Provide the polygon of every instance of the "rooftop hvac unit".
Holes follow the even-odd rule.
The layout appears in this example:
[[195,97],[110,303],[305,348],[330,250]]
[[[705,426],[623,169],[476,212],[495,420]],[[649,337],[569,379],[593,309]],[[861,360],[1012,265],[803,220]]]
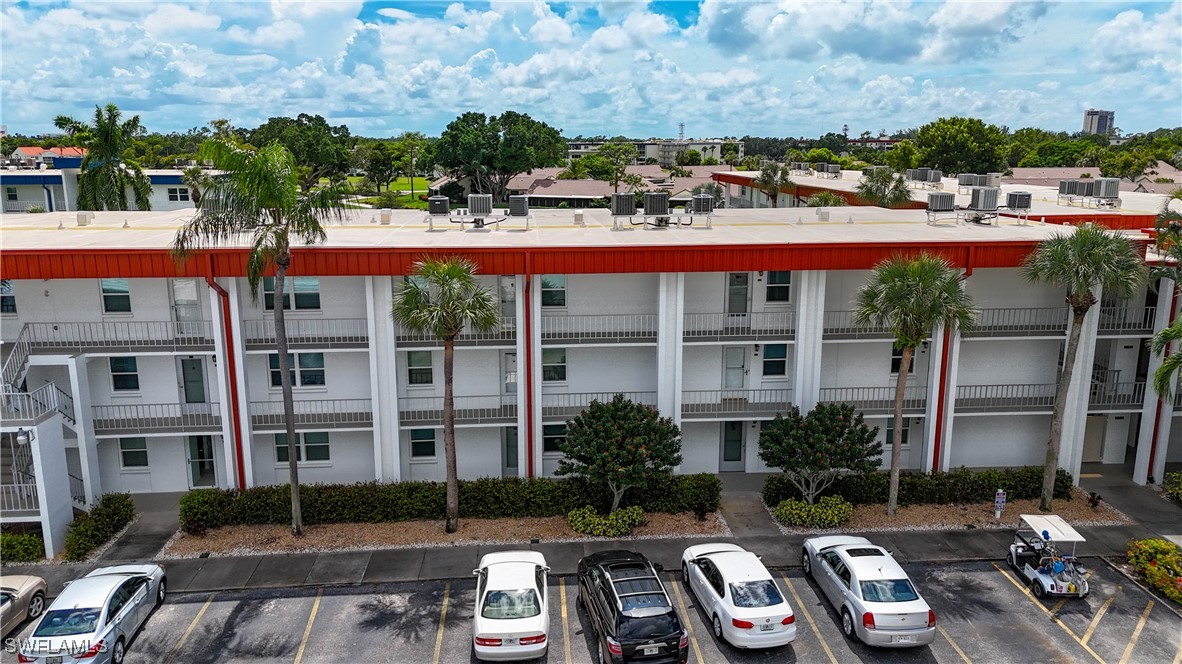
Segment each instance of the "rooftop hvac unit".
[[1073,180],[1061,180],[1059,184],[1058,193],[1060,196],[1073,195],[1077,188],[1077,181]]
[[1095,181],[1088,179],[1076,180],[1076,195],[1082,197],[1090,197],[1094,196],[1095,190]]
[[714,197],[709,194],[696,194],[692,196],[691,205],[691,210],[693,214],[709,214],[713,212],[714,206]]
[[1095,180],[1093,195],[1098,198],[1105,199],[1114,199],[1119,197],[1120,193],[1119,187],[1120,185],[1120,179],[1116,178],[1100,178]]
[[911,168],[913,169],[905,169],[905,176],[906,180],[912,181],[916,180],[917,174],[917,169]]
[[643,196],[643,204],[644,214],[648,216],[657,215],[664,216],[669,214],[669,196],[668,192],[646,192]]
[[1013,210],[1030,210],[1032,205],[1032,193],[1023,191],[1015,191],[1007,193],[1006,201],[1006,207]]
[[428,211],[430,215],[448,215],[450,210],[450,202],[448,197],[444,196],[432,196],[428,198]]
[[840,164],[826,164],[826,172],[832,174],[840,173],[841,169]]
[[924,167],[916,169],[915,178],[918,181],[922,182],[926,182],[929,180],[931,169]]
[[617,192],[612,194],[611,199],[611,214],[614,216],[631,216],[636,214],[636,206],[635,195],[631,193]]
[[978,186],[976,174],[966,173],[958,174],[958,186],[965,187]]
[[929,213],[934,212],[951,212],[955,211],[955,193],[950,192],[932,192],[928,193],[927,202],[927,208]]
[[493,198],[491,194],[471,194],[467,197],[468,203],[468,215],[475,217],[482,217],[492,215],[492,200]]
[[817,162],[812,164],[812,169],[817,172],[826,172],[827,164],[823,162]]
[[974,187],[971,191],[971,197],[969,207],[970,210],[981,212],[994,212],[998,209],[999,201],[1000,189],[993,187]]
[[984,177],[985,181],[983,186],[994,187],[1000,187],[1001,183],[1002,173],[996,172],[989,173]]
[[509,216],[516,217],[522,217],[529,215],[529,197],[526,195],[513,195],[509,197]]
[[942,181],[942,171],[938,169],[932,169],[929,174],[928,182],[934,183]]

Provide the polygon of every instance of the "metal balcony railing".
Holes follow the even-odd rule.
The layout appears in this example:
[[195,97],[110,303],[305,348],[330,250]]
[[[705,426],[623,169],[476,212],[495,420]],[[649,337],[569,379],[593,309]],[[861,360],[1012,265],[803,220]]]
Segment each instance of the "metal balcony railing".
[[[297,428],[336,428],[371,427],[373,422],[372,399],[333,399],[305,400],[301,399],[293,402],[295,424]],[[281,430],[285,428],[284,407],[282,401],[256,401],[249,404],[252,423],[255,428],[260,429]]]
[[[54,383],[48,383],[31,392],[16,391],[11,388],[4,388],[0,393],[0,417],[7,425],[34,425],[48,414],[58,411],[60,403],[59,396],[64,394],[58,389]],[[69,408],[72,413],[72,399]]]
[[686,342],[703,341],[782,341],[794,339],[796,314],[793,310],[779,312],[757,312],[737,314],[721,313],[704,313],[686,314],[684,318],[684,338]]
[[55,386],[57,401],[57,409],[70,424],[76,424],[76,418],[74,410],[73,397]]
[[39,512],[39,500],[36,483],[31,482],[12,484],[0,484],[0,512],[13,517],[15,512]]
[[4,212],[25,212],[34,207],[39,207],[44,208],[44,203],[39,201],[4,201]]
[[1089,411],[1133,411],[1142,409],[1146,387],[1146,382],[1115,382],[1113,383],[1093,383],[1090,388],[1089,399]]
[[[322,345],[326,346],[341,345],[364,345],[368,343],[368,319],[311,319],[285,318],[285,327],[289,345]],[[243,321],[243,333],[246,345],[273,345],[275,341],[275,328],[273,319]]]
[[94,431],[98,434],[133,432],[219,433],[221,426],[220,405],[216,403],[188,404],[168,403],[159,404],[96,405],[92,407]]
[[[514,424],[517,420],[517,394],[502,394],[500,395],[456,396],[453,404],[456,424]],[[442,421],[443,396],[436,397],[399,397],[398,402],[400,424],[404,427],[441,425]]]
[[[818,402],[823,403],[848,403],[854,406],[857,410],[867,414],[889,414],[894,412],[896,388],[894,385],[881,387],[821,387]],[[909,413],[922,412],[926,407],[928,389],[926,385],[906,385],[904,391],[903,410]]]
[[886,327],[871,325],[865,326],[855,325],[853,318],[853,311],[825,311],[823,315],[823,339],[888,339],[893,337]]
[[76,503],[84,506],[87,502],[84,482],[81,478],[69,473],[68,477],[69,479],[70,492],[72,500]]
[[792,404],[792,389],[723,389],[721,390],[698,390],[682,392],[682,415],[688,419],[718,416],[725,416],[743,419],[762,417],[770,417],[786,411]]
[[32,350],[47,349],[61,349],[82,351],[92,348],[112,348],[133,350],[147,348],[158,350],[183,350],[198,347],[212,347],[214,342],[211,321],[115,321],[59,323],[30,323],[26,325],[29,335],[29,345]]
[[1156,307],[1101,307],[1099,314],[1098,329],[1099,334],[1109,336],[1120,334],[1138,336],[1148,336],[1153,333],[1156,311]]
[[645,391],[641,392],[608,392],[543,394],[541,399],[542,414],[544,419],[565,419],[579,415],[592,401],[608,402],[612,400],[616,394],[622,394],[627,399],[635,403],[652,406],[656,405],[656,391]]
[[575,315],[543,315],[540,320],[540,330],[543,343],[556,341],[581,343],[643,341],[655,342],[658,327],[656,314]]
[[979,310],[977,322],[972,328],[963,332],[965,338],[1004,336],[1056,336],[1064,334],[1068,325],[1069,310],[1063,306],[1053,308],[992,308]]
[[3,385],[14,389],[18,388],[25,370],[30,351],[29,332],[29,325],[24,325],[4,362],[2,372]]
[[[471,346],[476,345],[492,346],[501,345],[512,345],[516,337],[516,317],[500,317],[499,326],[488,332],[478,332],[469,327],[464,328],[456,340],[457,345]],[[422,347],[442,347],[442,342],[431,332],[417,332],[400,325],[397,329],[398,343],[403,346]]]
[[961,385],[956,388],[955,410],[961,412],[1049,412],[1053,409],[1057,384],[994,384],[992,385]]

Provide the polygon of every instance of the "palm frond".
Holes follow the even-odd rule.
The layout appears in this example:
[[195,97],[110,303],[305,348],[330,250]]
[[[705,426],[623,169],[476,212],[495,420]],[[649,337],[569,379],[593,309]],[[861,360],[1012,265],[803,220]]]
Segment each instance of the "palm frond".
[[1091,306],[1095,299],[1092,290],[1097,287],[1102,288],[1105,295],[1116,297],[1127,296],[1146,279],[1147,270],[1135,244],[1124,236],[1094,225],[1084,225],[1071,232],[1060,232],[1042,241],[1026,259],[1023,270],[1027,279],[1035,283],[1048,283],[1065,289],[1068,300],[1075,306]]
[[965,291],[959,272],[944,259],[927,252],[912,256],[898,256],[884,261],[877,266],[855,297],[853,317],[855,324],[882,326],[890,331],[899,347],[916,347],[930,336],[937,324],[968,330],[975,324],[977,313],[970,295]]
[[1177,384],[1179,369],[1182,369],[1182,352],[1175,352],[1164,359],[1161,365],[1155,372],[1153,378],[1153,387],[1155,391],[1162,399],[1171,400],[1173,393],[1173,387]]
[[483,288],[475,277],[477,266],[467,258],[453,257],[428,257],[416,261],[411,275],[395,295],[391,315],[408,328],[420,332],[430,332],[442,339],[454,338],[467,325],[478,331],[485,332],[495,329],[499,324],[498,304],[492,294]]

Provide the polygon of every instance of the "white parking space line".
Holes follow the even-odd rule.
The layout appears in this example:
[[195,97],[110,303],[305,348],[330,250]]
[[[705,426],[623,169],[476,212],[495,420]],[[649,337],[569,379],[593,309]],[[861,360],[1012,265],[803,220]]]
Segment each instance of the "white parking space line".
[[165,662],[171,662],[176,654],[188,639],[199,622],[212,602],[216,593],[211,593],[201,608],[168,656]]
[[1138,640],[1140,635],[1143,630],[1155,603],[1154,599],[1150,598],[1133,633],[1133,634],[1124,651],[1120,660],[1120,664],[1127,664],[1135,645]]
[[433,664],[439,664],[448,605],[451,583],[445,583],[441,606],[441,612],[436,635],[434,654],[432,660]]
[[692,648],[698,662],[705,662],[698,643],[692,623],[691,617],[685,603],[677,580],[670,579],[670,585],[673,589],[682,614],[685,618],[685,626],[688,633]]
[[564,647],[565,664],[571,664],[572,660],[568,617],[567,598],[564,578],[559,577],[559,581],[561,608],[562,631]]
[[301,664],[304,654],[321,601],[323,593],[323,587],[318,592],[310,612],[303,635],[294,660],[294,664]]
[[821,633],[818,627],[804,603],[786,573],[781,573],[782,577],[793,597],[799,610],[809,624],[829,659],[831,664],[838,664],[838,660],[836,659]]

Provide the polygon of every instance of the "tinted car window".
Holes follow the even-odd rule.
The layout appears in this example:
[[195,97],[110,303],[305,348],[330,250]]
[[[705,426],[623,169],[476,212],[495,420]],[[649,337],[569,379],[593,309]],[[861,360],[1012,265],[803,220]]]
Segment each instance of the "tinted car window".
[[670,606],[667,598],[662,592],[629,595],[620,598],[623,612],[629,612],[635,609],[666,608]]
[[675,614],[671,611],[667,614],[634,618],[622,616],[619,623],[618,636],[619,640],[643,640],[656,639],[672,635],[681,631],[681,625]]
[[851,579],[851,573],[844,563],[839,561],[835,569],[836,574],[845,586],[849,587]]
[[906,579],[891,580],[861,581],[860,586],[863,599],[872,602],[900,602],[913,601],[920,598],[911,583]]
[[750,582],[732,583],[730,587],[734,605],[741,608],[753,608],[777,605],[784,601],[778,589],[772,580],[763,580]]
[[32,637],[52,637],[94,633],[97,621],[101,612],[101,608],[88,608],[86,609],[68,609],[54,610],[47,612],[33,634]]
[[532,589],[510,591],[492,591],[488,592],[481,610],[482,617],[492,619],[514,619],[534,617],[541,613],[540,601],[537,592]]

